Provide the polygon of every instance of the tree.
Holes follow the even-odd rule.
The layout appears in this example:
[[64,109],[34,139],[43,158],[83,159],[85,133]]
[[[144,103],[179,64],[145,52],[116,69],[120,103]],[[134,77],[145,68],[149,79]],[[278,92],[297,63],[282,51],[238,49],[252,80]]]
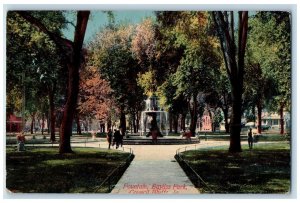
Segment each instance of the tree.
[[230,87],[228,79],[225,72],[221,70],[221,74],[219,75],[220,77],[217,83],[218,85],[217,92],[218,90],[218,98],[220,99],[219,106],[222,109],[224,117],[225,127],[225,132],[228,133],[229,133],[229,121],[228,123],[229,115],[229,110],[231,106],[231,100]]
[[186,99],[183,94],[179,95],[176,95],[177,86],[174,83],[175,78],[175,74],[171,74],[167,79],[162,85],[158,87],[158,91],[157,92],[160,99],[161,104],[165,107],[166,110],[168,110],[170,121],[170,132],[172,132],[173,126],[174,124],[174,132],[177,133],[178,125],[178,119],[180,114],[180,126],[181,130],[185,131],[185,120],[188,110],[188,104]]
[[[200,56],[199,52],[192,53],[188,53],[184,58],[176,73],[176,77],[174,83],[177,87],[176,94],[177,96],[182,95],[185,97],[188,104],[188,107],[191,118],[190,130],[194,136],[197,123],[198,115],[202,116],[204,99],[203,99],[208,92],[210,92],[210,87],[212,86],[214,71],[219,67],[217,63],[214,64],[211,60],[213,57],[213,53],[212,55],[208,50],[207,55]],[[196,75],[199,77],[192,77]],[[197,50],[196,48],[192,50]]]
[[114,106],[114,102],[112,98],[112,91],[107,81],[103,79],[96,67],[86,66],[80,73],[80,87],[78,107],[78,113],[77,118],[79,121],[79,117],[84,118],[91,118],[96,119],[103,122],[108,121],[109,117],[110,109]]
[[[15,12],[9,12],[7,20],[7,64],[8,70],[7,74],[8,88],[8,93],[10,88],[21,88],[24,95],[19,95],[25,100],[27,112],[29,109],[32,120],[31,131],[33,134],[33,127],[35,116],[39,110],[39,112],[43,120],[45,115],[46,107],[50,106],[51,123],[53,127],[51,130],[51,140],[55,140],[54,124],[55,120],[54,113],[54,103],[55,99],[54,92],[55,90],[57,97],[59,92],[56,88],[54,90],[52,86],[56,87],[62,83],[59,81],[64,81],[65,76],[63,68],[61,66],[61,57],[55,45],[46,34],[39,32],[36,28],[31,26],[27,21],[22,18]],[[49,12],[32,12],[46,23],[49,29],[54,32],[59,33],[65,25],[64,15],[60,12]],[[35,97],[38,93],[42,98]],[[48,96],[48,99],[43,98]]]
[[[138,75],[138,85],[143,89],[145,94],[149,97],[152,96],[156,96],[157,92],[157,88],[159,84],[164,77],[158,73],[158,69],[159,70],[156,58],[156,48],[155,29],[154,24],[152,19],[148,18],[136,26],[135,32],[136,32],[134,37],[132,41],[132,51],[134,55],[137,60],[140,67],[141,67],[141,71]],[[154,111],[154,113],[148,113],[148,115],[152,117],[150,132],[157,131],[159,136],[163,136],[162,135],[158,127],[157,120],[157,115]]]
[[244,11],[242,12],[238,12],[239,15],[237,39],[236,38],[234,26],[235,26],[234,19],[234,11],[228,12],[215,11],[211,13],[216,26],[223,54],[224,61],[231,87],[232,111],[230,123],[230,143],[229,152],[242,152],[240,135],[241,127],[242,105],[243,82],[244,72],[244,59],[247,39],[248,27],[248,12]]
[[79,88],[79,70],[81,65],[82,59],[82,50],[83,42],[88,21],[90,12],[88,11],[77,11],[77,21],[75,29],[74,38],[73,42],[62,37],[58,34],[48,29],[43,21],[39,19],[29,12],[25,11],[17,11],[18,14],[34,26],[38,28],[42,32],[46,34],[55,44],[58,48],[63,56],[65,57],[64,60],[68,69],[68,77],[67,98],[66,103],[64,109],[63,117],[60,129],[60,140],[59,153],[68,153],[72,152],[70,141],[70,137],[72,134],[72,126],[74,114],[74,110],[77,106],[77,100]]
[[[249,20],[249,26],[250,30],[249,35],[249,45],[247,50],[249,69],[250,67],[249,74],[261,73],[260,74],[257,81],[253,84],[255,88],[254,88],[259,95],[256,100],[258,111],[258,130],[260,130],[260,114],[262,108],[267,105],[269,109],[280,113],[281,117],[281,128],[280,132],[284,133],[283,118],[283,113],[284,109],[289,111],[290,107],[291,83],[291,63],[290,24],[290,14],[287,12],[258,12]],[[253,73],[253,68],[256,68],[255,72]],[[274,88],[263,88],[271,86]]]
[[155,45],[155,37],[154,26],[153,21],[149,18],[147,19],[146,19],[141,23],[136,26],[135,30],[136,34],[132,40],[132,44],[131,48],[133,53],[137,59],[141,67],[145,70],[153,70],[155,63],[156,56]]
[[186,100],[191,118],[190,130],[194,136],[195,135],[196,123],[199,115],[203,114],[203,97],[209,92],[213,82],[214,77],[220,66],[220,60],[217,53],[217,44],[215,38],[212,36],[208,35],[208,13],[204,12],[176,12],[177,18],[175,23],[170,26],[172,31],[175,45],[184,50],[178,67],[175,74],[174,83],[176,86],[176,96],[183,95]]
[[135,79],[140,69],[136,60],[133,56],[131,48],[134,28],[133,26],[120,25],[108,26],[100,32],[93,41],[89,44],[89,48],[91,60],[88,62],[93,66],[98,67],[101,74],[106,81],[108,81],[112,90],[112,94],[120,113],[120,126],[122,129],[122,133],[124,136],[126,129],[126,114],[130,112],[132,114],[138,110],[142,106],[137,104],[141,104],[143,99],[142,92]]
[[243,109],[245,110],[250,107],[252,108],[252,112],[254,116],[254,120],[255,118],[255,106],[257,109],[257,133],[261,135],[262,129],[262,111],[265,106],[276,93],[276,88],[274,89],[269,89],[269,87],[275,87],[277,86],[272,78],[268,78],[263,74],[262,69],[259,63],[253,64],[253,61],[251,64],[251,59],[250,59],[245,68],[244,91],[243,98]]

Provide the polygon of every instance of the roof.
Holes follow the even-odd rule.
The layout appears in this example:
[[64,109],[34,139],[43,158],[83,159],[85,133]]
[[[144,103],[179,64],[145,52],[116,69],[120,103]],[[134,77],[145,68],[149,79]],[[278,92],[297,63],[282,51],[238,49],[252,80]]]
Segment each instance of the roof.
[[9,117],[10,118],[6,121],[9,123],[22,123],[22,118],[20,117],[18,117],[12,114],[10,114]]

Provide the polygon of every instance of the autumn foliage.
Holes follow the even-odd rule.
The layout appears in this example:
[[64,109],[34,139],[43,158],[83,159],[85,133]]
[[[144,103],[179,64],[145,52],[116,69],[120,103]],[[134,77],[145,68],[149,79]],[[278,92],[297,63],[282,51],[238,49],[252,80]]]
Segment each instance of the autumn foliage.
[[80,72],[80,87],[78,107],[79,113],[82,117],[87,117],[94,118],[100,121],[105,121],[109,116],[110,109],[114,106],[114,103],[111,96],[112,91],[107,81],[101,78],[101,76],[96,67],[89,66]]

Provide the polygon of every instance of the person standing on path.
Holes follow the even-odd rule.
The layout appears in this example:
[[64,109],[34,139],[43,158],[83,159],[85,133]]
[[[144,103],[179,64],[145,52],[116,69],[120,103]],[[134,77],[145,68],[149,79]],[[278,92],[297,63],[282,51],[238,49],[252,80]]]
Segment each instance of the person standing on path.
[[114,134],[114,140],[116,145],[116,149],[120,148],[119,147],[121,136],[120,131],[118,130],[116,130]]
[[112,132],[110,128],[109,127],[107,134],[108,148],[109,149],[110,149],[112,142]]
[[252,149],[253,147],[253,135],[252,130],[253,129],[249,128],[248,137],[248,141],[249,149]]

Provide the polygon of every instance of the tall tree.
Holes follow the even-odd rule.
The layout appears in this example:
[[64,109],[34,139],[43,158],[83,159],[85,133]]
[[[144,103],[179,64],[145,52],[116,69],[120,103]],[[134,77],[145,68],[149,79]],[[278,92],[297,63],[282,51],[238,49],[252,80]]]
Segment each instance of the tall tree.
[[[261,76],[256,79],[260,83],[264,81],[267,83],[263,86],[257,85],[257,82],[252,83],[256,88],[256,92],[264,96],[259,96],[257,102],[258,114],[260,114],[260,109],[267,106],[269,111],[274,111],[279,112],[281,116],[280,123],[281,128],[279,132],[284,133],[283,118],[283,111],[290,111],[291,85],[291,47],[290,30],[291,32],[290,15],[288,12],[258,12],[250,18],[249,25],[250,30],[249,35],[249,43],[247,51],[247,62],[250,68],[249,72],[251,74],[260,73]],[[253,73],[253,67],[256,67],[257,70]],[[270,83],[273,88],[269,89]]]
[[142,103],[143,97],[141,96],[142,92],[140,91],[136,81],[137,75],[140,69],[136,60],[133,56],[131,48],[132,40],[134,31],[134,27],[129,25],[124,25],[110,25],[97,34],[96,38],[89,44],[89,48],[91,60],[89,60],[90,65],[98,67],[100,72],[104,79],[108,82],[110,87],[112,90],[112,94],[120,113],[120,126],[122,129],[122,133],[124,136],[126,129],[126,114],[135,111],[138,103]]
[[172,30],[173,36],[172,37],[176,39],[175,43],[177,47],[181,47],[184,51],[178,67],[175,74],[174,84],[177,86],[176,95],[178,96],[182,95],[186,98],[191,119],[190,130],[194,136],[198,117],[203,113],[203,98],[207,92],[209,92],[214,80],[214,76],[217,72],[220,66],[220,58],[217,53],[217,46],[216,39],[208,33],[208,12],[177,12],[177,18],[175,23],[173,23]]
[[114,106],[114,102],[112,96],[112,91],[107,81],[102,78],[97,68],[96,67],[86,66],[80,73],[80,87],[78,107],[78,114],[76,119],[80,117],[83,119],[96,119],[101,122],[108,121],[109,117],[110,109]]
[[188,103],[184,95],[183,94],[179,95],[176,95],[177,85],[173,84],[175,79],[175,74],[173,74],[169,76],[169,77],[162,85],[158,87],[158,96],[160,97],[160,101],[161,103],[169,113],[169,117],[170,119],[172,115],[172,118],[170,124],[170,129],[173,129],[173,123],[174,125],[175,123],[174,128],[175,133],[177,133],[178,122],[178,118],[180,114],[180,126],[181,130],[185,131],[185,122],[186,116],[188,112]]
[[[54,105],[55,97],[54,92],[56,92],[56,96],[58,96],[58,89],[53,89],[52,86],[59,86],[54,84],[61,84],[65,79],[65,72],[61,66],[61,57],[53,42],[49,38],[46,34],[39,32],[36,28],[32,26],[15,12],[8,12],[7,21],[7,81],[9,81],[7,87],[9,93],[11,88],[21,88],[24,94],[19,96],[25,98],[25,110],[34,109],[27,105],[36,105],[36,112],[45,113],[46,107],[50,106],[50,114],[54,115]],[[57,12],[48,11],[46,12],[34,12],[35,15],[42,19],[49,29],[54,32],[60,33],[60,29],[64,28],[65,24],[65,20],[62,12],[57,11]],[[54,128],[51,131],[51,140],[55,139]],[[47,98],[47,91],[48,93],[48,99],[39,99],[36,94]],[[55,119],[53,115],[50,123],[54,123]]]
[[[244,72],[244,59],[247,39],[248,27],[248,11],[243,11],[238,12],[239,17],[238,24],[238,33],[235,32],[234,11],[228,12],[215,11],[211,13],[216,26],[223,54],[224,61],[231,87],[232,111],[230,123],[230,143],[229,152],[241,152],[241,141],[240,137],[241,127],[242,105],[243,82]],[[237,35],[237,40],[236,37],[236,33]]]
[[75,27],[74,38],[73,42],[62,37],[58,34],[48,29],[45,23],[40,19],[36,17],[32,13],[25,11],[17,11],[17,13],[42,32],[44,33],[53,41],[64,56],[64,61],[68,69],[67,100],[64,109],[63,117],[60,129],[60,140],[59,153],[68,153],[72,152],[70,142],[70,138],[72,134],[72,126],[74,114],[74,110],[77,106],[77,100],[79,88],[79,70],[81,65],[82,59],[82,50],[83,42],[89,17],[90,11],[77,11],[77,22]]

